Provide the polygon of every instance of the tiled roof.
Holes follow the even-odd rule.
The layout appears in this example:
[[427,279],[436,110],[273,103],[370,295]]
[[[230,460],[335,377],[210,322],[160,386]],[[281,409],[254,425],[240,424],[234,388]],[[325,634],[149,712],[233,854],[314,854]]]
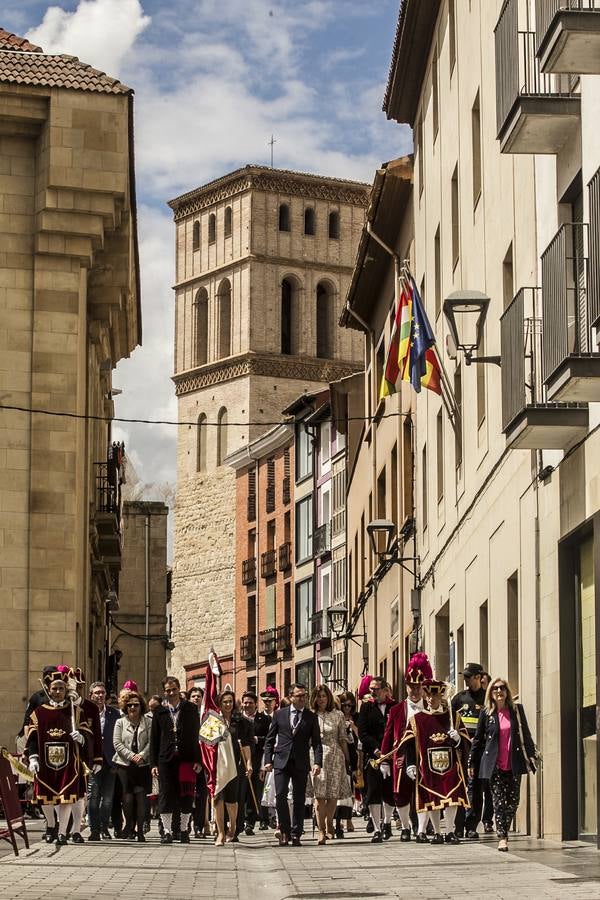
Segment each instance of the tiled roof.
[[29,42],[26,38],[23,38],[11,33],[0,27],[0,49],[17,50],[28,52],[40,53],[42,52],[42,48]]
[[30,52],[24,53],[14,49],[10,50],[0,49],[0,82],[15,83],[25,85],[62,88],[95,92],[118,94],[126,94],[131,92],[130,88],[87,64],[80,62],[77,57],[65,55],[48,55],[41,52]]

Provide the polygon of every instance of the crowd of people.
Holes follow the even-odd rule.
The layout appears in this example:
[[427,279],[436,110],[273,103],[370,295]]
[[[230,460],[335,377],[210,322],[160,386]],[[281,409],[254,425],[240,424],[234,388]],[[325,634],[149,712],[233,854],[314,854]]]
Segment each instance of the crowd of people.
[[163,681],[163,694],[145,699],[134,681],[125,682],[118,698],[109,698],[101,681],[86,687],[82,671],[64,666],[44,668],[42,690],[31,696],[23,724],[24,757],[33,780],[32,802],[46,817],[45,841],[83,843],[83,822],[87,813],[88,841],[123,839],[144,842],[155,816],[162,844],[212,838],[217,847],[274,827],[280,845],[300,846],[309,812],[321,846],[354,830],[353,817],[363,815],[372,844],[391,840],[396,819],[402,842],[456,845],[463,839],[478,840],[480,822],[485,833],[497,830],[499,851],[508,850],[508,835],[518,806],[521,776],[535,771],[537,753],[522,705],[516,702],[506,679],[491,679],[477,663],[464,668],[465,690],[450,699],[446,682],[436,679],[425,653],[413,655],[405,672],[406,697],[398,703],[384,677],[364,675],[355,694],[347,690],[336,697],[325,683],[308,692],[303,684],[292,684],[283,699],[272,685],[259,695],[247,690],[238,702],[229,686],[217,693],[217,670],[207,669],[206,693],[198,686],[184,693],[177,678],[169,676]]

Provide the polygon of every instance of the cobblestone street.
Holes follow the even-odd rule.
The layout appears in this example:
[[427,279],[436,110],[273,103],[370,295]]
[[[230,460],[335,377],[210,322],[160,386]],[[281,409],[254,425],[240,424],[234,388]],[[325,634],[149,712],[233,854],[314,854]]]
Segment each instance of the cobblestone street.
[[59,848],[40,843],[40,833],[34,833],[32,847],[15,858],[7,845],[0,858],[0,889],[3,900],[119,898],[123,900],[144,900],[205,898],[209,900],[316,900],[320,898],[401,900],[438,900],[468,896],[472,900],[516,900],[520,898],[582,898],[596,900],[600,895],[600,860],[594,848],[579,844],[561,845],[521,838],[513,838],[509,855],[498,854],[494,840],[452,847],[402,845],[396,833],[390,843],[372,846],[361,825],[353,835],[322,848],[309,836],[301,849],[279,849],[271,832],[241,839],[239,844],[217,849],[207,842],[194,842],[188,847],[162,848],[154,831],[145,846],[121,842]]

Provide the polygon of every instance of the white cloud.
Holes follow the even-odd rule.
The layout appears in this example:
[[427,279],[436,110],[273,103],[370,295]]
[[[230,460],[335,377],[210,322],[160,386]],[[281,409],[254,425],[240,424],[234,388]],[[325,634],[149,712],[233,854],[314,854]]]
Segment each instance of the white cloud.
[[119,76],[123,60],[131,49],[138,36],[150,23],[150,18],[144,15],[140,0],[81,0],[74,12],[68,12],[57,6],[52,6],[47,9],[41,24],[27,34],[27,38],[40,46],[48,53],[67,53],[78,57],[83,61],[114,76]]

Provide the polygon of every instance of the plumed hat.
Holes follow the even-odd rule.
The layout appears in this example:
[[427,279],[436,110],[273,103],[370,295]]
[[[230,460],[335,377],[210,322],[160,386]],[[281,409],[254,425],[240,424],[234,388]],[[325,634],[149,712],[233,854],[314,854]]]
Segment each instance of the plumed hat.
[[370,685],[373,676],[366,674],[361,677],[359,685],[358,692],[358,699],[361,700],[369,693]]
[[122,690],[129,691],[138,692],[138,685],[134,680],[130,679],[124,682]]
[[412,655],[408,664],[405,675],[405,681],[410,684],[423,684],[424,682],[433,680],[433,672],[427,654],[419,652]]
[[56,681],[60,681],[66,685],[68,681],[68,672],[59,671],[63,667],[58,667],[52,671],[45,674],[43,678],[43,682],[46,689],[49,689],[51,684]]
[[72,667],[69,671],[69,676],[78,684],[85,684],[85,677],[81,668],[79,667]]
[[261,692],[260,697],[262,699],[274,699],[278,706],[280,701],[279,693],[277,689],[274,685],[267,685],[264,691]]
[[436,694],[443,695],[445,692],[448,686],[446,682],[438,680],[432,678],[425,681],[423,685],[426,691],[431,694]]

